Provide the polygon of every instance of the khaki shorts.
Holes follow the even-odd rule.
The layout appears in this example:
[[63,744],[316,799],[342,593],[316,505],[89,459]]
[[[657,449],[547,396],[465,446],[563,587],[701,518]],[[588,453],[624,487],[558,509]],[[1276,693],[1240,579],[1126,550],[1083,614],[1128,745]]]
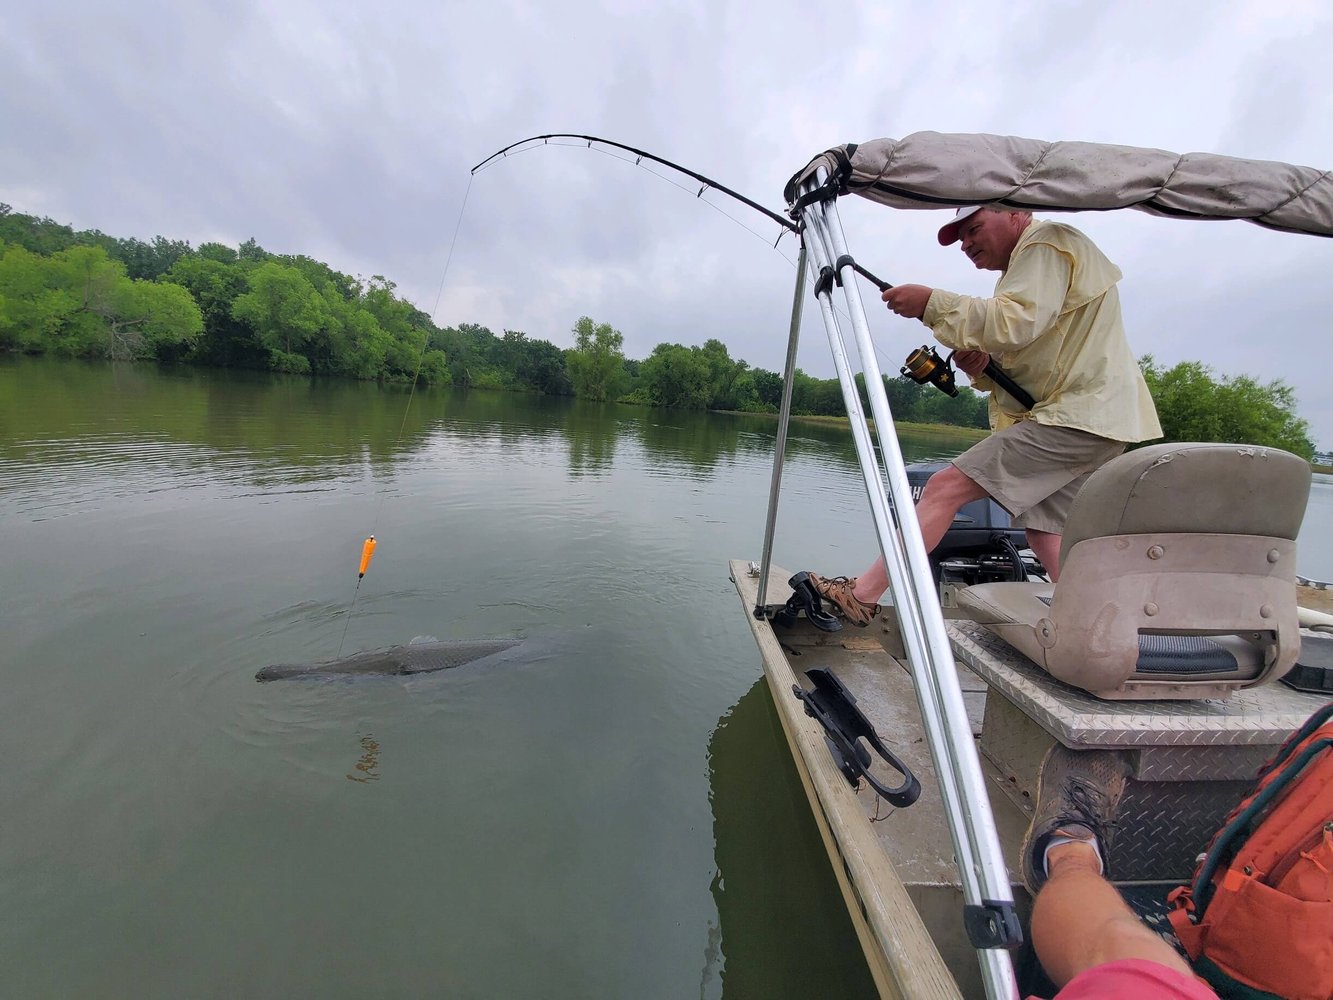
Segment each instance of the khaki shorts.
[[952,464],[981,487],[1012,515],[1015,526],[1062,535],[1073,499],[1092,472],[1124,451],[1125,444],[1072,428],[1044,425],[1028,419],[994,433],[953,460]]

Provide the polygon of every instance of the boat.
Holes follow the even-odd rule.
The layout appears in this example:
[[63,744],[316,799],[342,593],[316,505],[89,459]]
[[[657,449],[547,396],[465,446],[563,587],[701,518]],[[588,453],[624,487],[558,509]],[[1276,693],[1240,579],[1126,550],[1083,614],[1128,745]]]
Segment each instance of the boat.
[[[983,205],[1051,212],[1138,210],[1167,218],[1243,220],[1290,233],[1333,236],[1333,175],[1310,167],[1090,143],[1050,143],[1004,136],[919,134],[837,147],[815,157],[787,186],[788,212],[800,224],[801,244],[763,552],[727,566],[759,649],[772,701],[872,976],[883,997],[936,998],[1053,995],[1025,933],[1032,902],[1019,877],[1018,852],[1033,809],[1047,752],[1058,744],[1078,753],[1115,755],[1132,768],[1107,851],[1114,882],[1141,917],[1168,937],[1166,893],[1191,878],[1197,854],[1280,742],[1331,697],[1326,689],[1276,682],[1332,643],[1333,617],[1298,609],[1294,542],[1311,484],[1309,463],[1279,450],[1227,444],[1176,443],[1135,449],[1094,473],[1069,518],[1059,584],[1045,582],[1031,556],[1015,550],[1002,509],[960,512],[957,529],[994,517],[995,551],[924,552],[913,508],[913,482],[903,461],[855,279],[858,271],[837,218],[837,197],[854,193],[898,210]],[[893,599],[866,629],[840,627],[797,567],[778,567],[771,559],[807,268],[839,377]],[[845,325],[864,373],[869,415],[857,393]]]

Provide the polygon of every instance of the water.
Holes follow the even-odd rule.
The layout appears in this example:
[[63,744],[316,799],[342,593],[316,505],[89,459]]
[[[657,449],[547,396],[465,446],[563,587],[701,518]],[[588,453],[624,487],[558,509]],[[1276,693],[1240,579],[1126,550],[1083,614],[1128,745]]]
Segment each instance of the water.
[[[727,557],[759,557],[775,422],[453,390],[418,392],[284,378],[26,360],[0,363],[0,630],[1,797],[7,814],[0,843],[0,961],[7,997],[747,997],[872,996],[871,985],[762,682],[758,655],[725,568]],[[871,526],[845,430],[793,427],[775,557],[782,564],[851,573],[864,565]],[[522,656],[496,670],[466,668],[420,677],[256,684],[256,669],[406,642],[413,638],[527,638]],[[1333,484],[1317,483],[1302,540],[1301,573],[1333,577]],[[964,441],[904,442],[910,458],[954,454]],[[379,540],[372,569],[356,588],[361,539]]]

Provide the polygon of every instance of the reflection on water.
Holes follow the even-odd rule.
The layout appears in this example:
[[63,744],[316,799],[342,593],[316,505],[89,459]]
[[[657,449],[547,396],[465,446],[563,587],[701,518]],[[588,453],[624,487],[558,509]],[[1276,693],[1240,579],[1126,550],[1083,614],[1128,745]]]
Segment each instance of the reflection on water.
[[[719,721],[709,743],[709,772],[717,873],[710,887],[717,906],[721,932],[721,979],[725,995],[739,998],[789,995],[811,997],[872,998],[878,995],[831,873],[822,840],[809,809],[804,789],[791,758],[766,682],[761,677]],[[815,924],[802,917],[813,900],[827,916]],[[786,832],[782,837],[771,836],[778,827]]]
[[[418,390],[268,374],[98,365],[12,357],[0,362],[0,376],[17,388],[0,396],[0,464],[6,494],[22,513],[54,516],[77,504],[157,490],[226,486],[276,494],[336,489],[339,482],[369,478],[386,486],[395,468],[432,453],[529,451],[562,442],[571,476],[604,475],[615,463],[618,450],[631,446],[640,452],[650,473],[708,475],[740,454],[771,455],[775,418],[760,415],[725,418],[698,412],[657,410],[567,399],[454,389]],[[788,455],[816,454],[838,468],[854,461],[845,432],[839,428],[814,425],[793,429]],[[50,496],[47,480],[51,467],[61,467],[64,480],[59,510]],[[938,439],[905,440],[904,448],[919,455],[939,448]]]
[[373,734],[365,734],[360,739],[360,746],[363,752],[355,764],[354,769],[358,774],[347,773],[346,778],[351,781],[362,783],[367,783],[379,780],[380,776],[378,772],[380,747],[380,743],[374,738]]

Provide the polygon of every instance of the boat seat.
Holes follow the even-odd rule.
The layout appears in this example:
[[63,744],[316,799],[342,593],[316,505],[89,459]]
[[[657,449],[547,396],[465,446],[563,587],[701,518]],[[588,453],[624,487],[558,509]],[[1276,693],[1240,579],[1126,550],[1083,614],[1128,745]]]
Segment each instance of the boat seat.
[[1107,699],[1215,698],[1283,676],[1296,661],[1300,645],[1295,588],[1295,543],[1310,491],[1311,471],[1307,461],[1279,449],[1216,443],[1169,443],[1137,449],[1117,457],[1091,475],[1073,503],[1062,540],[1059,583],[994,583],[965,588],[956,594],[959,608],[1061,681]]

